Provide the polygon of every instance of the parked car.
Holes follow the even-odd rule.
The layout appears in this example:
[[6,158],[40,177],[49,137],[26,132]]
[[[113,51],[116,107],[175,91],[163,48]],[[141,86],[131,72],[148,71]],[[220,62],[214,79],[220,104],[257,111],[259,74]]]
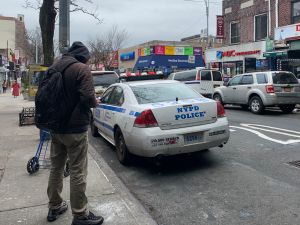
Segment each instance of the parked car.
[[92,71],[93,81],[95,89],[96,94],[98,97],[102,95],[103,93],[110,85],[115,83],[119,81],[119,77],[117,73],[114,71]]
[[190,86],[199,93],[206,97],[211,98],[213,97],[214,89],[214,88],[218,87],[223,86],[223,81],[221,72],[217,71],[218,70],[204,69],[196,69],[192,70],[189,70],[180,72],[176,72],[171,74],[168,79],[173,80],[181,81]]
[[130,159],[131,154],[134,154],[147,157],[154,157],[160,155],[172,155],[199,151],[218,146],[222,147],[229,139],[229,130],[228,121],[223,107],[220,103],[213,100],[205,98],[188,86],[176,81],[164,80],[154,80],[150,81],[145,81],[127,82],[114,84],[109,87],[102,96],[100,105],[92,111],[94,120],[91,126],[92,135],[97,136],[98,132],[106,139],[115,146],[118,159],[121,163],[126,164]]
[[240,105],[244,108],[250,107],[250,109],[253,113],[258,114],[263,112],[266,106],[278,106],[283,112],[288,113],[292,112],[294,109],[296,104],[300,104],[300,85],[294,74],[290,72],[278,71],[269,71],[265,72],[260,72],[237,75],[231,79],[227,85],[216,89],[213,98],[223,104],[236,104]]

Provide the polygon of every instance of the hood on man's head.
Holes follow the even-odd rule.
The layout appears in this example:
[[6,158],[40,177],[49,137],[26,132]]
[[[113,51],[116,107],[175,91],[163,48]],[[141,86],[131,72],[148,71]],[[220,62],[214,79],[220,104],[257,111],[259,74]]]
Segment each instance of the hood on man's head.
[[88,48],[81,42],[77,41],[72,44],[72,46],[68,49],[68,53],[67,54],[72,56],[79,61],[83,63],[87,63],[90,58],[90,54]]

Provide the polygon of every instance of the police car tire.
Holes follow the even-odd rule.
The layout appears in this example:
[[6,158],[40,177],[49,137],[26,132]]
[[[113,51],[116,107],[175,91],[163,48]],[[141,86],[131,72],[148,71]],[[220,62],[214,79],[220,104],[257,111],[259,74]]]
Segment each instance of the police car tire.
[[[251,98],[249,102],[249,106],[252,113],[257,114],[262,114],[264,112],[265,106],[264,106],[262,101],[260,97],[256,96],[255,96]],[[256,104],[256,108],[255,106]]]
[[124,165],[129,165],[129,164],[131,160],[131,155],[127,148],[123,135],[120,129],[118,127],[115,133],[115,141],[116,151],[117,157],[120,163]]
[[98,129],[95,125],[93,121],[92,121],[90,126],[91,128],[91,133],[93,137],[97,137],[100,136],[98,130]]

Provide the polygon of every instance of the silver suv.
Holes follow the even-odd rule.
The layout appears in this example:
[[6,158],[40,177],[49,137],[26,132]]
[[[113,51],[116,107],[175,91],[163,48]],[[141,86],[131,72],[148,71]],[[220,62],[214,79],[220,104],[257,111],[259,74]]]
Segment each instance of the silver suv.
[[238,75],[237,75],[230,80],[226,86],[220,87],[215,90],[213,97],[215,100],[219,101],[223,104],[236,104],[241,106],[246,109],[249,107],[252,112],[256,114],[262,113],[266,106],[278,106],[283,112],[288,113],[292,112],[294,109],[296,104],[300,104],[300,85],[297,79],[293,73],[282,71],[268,71],[266,72],[260,72]]

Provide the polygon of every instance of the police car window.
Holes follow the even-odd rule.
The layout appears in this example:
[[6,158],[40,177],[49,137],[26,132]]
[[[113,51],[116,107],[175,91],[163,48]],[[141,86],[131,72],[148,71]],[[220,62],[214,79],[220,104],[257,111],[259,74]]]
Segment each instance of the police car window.
[[112,92],[109,98],[108,103],[108,104],[120,106],[123,104],[124,100],[124,96],[123,91],[121,87],[116,87]]
[[207,80],[211,81],[211,71],[207,71],[203,70],[202,72],[201,70],[201,80]]
[[155,103],[159,102],[172,101],[187,99],[198,98],[202,96],[189,87],[181,83],[176,83],[160,84],[158,83],[154,85],[152,84],[145,85],[133,86],[131,88],[139,104]]
[[233,78],[230,80],[228,87],[229,86],[234,86],[239,85],[241,80],[241,76],[237,76]]
[[242,85],[253,84],[253,76],[251,75],[244,75],[242,78],[241,83]]
[[107,104],[109,100],[109,98],[112,92],[115,87],[111,87],[107,89],[104,93],[101,98],[101,103]]
[[257,81],[258,84],[263,84],[268,83],[267,75],[265,74],[258,74],[256,75]]
[[175,77],[174,80],[181,81],[188,81],[195,80],[196,76],[196,71],[194,70],[190,71],[181,72],[176,74],[175,73]]
[[213,76],[213,80],[216,81],[222,81],[222,76],[220,72],[218,71],[212,71]]

